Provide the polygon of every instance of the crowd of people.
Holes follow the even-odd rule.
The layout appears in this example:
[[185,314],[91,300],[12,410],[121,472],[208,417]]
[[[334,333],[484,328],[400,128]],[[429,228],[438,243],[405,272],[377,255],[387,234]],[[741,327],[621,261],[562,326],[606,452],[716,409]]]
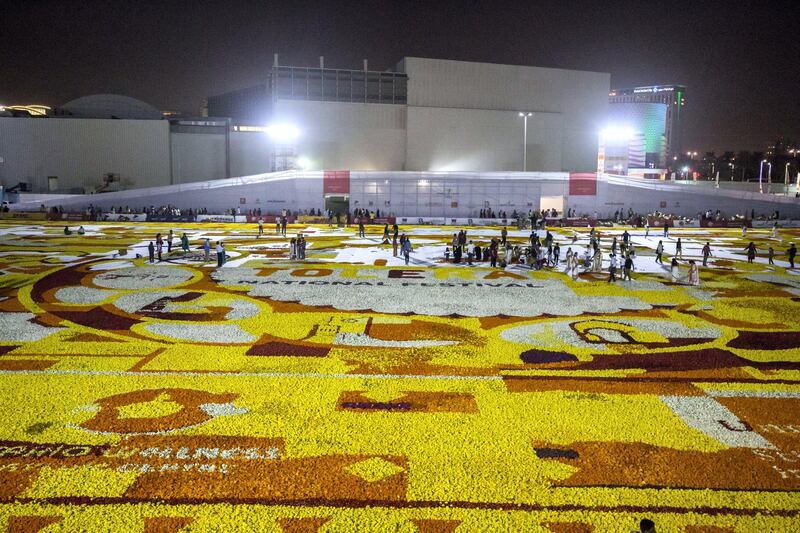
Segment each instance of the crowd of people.
[[[496,268],[504,268],[510,265],[521,265],[536,270],[565,267],[564,272],[576,280],[581,273],[602,273],[607,262],[608,282],[631,281],[636,270],[637,249],[627,228],[619,237],[612,235],[604,240],[597,227],[590,228],[588,245],[582,249],[577,243],[578,233],[574,233],[570,242],[562,243],[568,247],[562,261],[561,246],[548,229],[542,239],[535,228],[524,242],[518,238],[514,243],[509,237],[508,227],[504,226],[496,236],[482,242],[470,238],[466,229],[457,230],[444,248],[443,259],[444,263],[484,264]],[[709,258],[713,256],[710,241],[703,245],[698,258],[684,259],[683,241],[679,235],[674,241],[669,237],[669,223],[663,226],[663,236],[655,248],[655,262],[666,269],[672,282],[700,285],[699,266],[708,267]],[[393,257],[403,256],[406,265],[410,263],[413,249],[410,237],[401,232],[396,222],[390,227],[388,223],[383,226],[383,245],[391,245]],[[148,245],[148,258],[150,263],[164,261],[164,252],[171,254],[175,241],[175,235],[171,229],[165,237],[159,232]],[[304,235],[300,233],[288,240],[288,260],[305,261],[307,243]],[[373,222],[380,212],[358,209],[353,212],[360,238],[366,237],[366,224]],[[275,233],[286,238],[290,211],[283,210],[276,216]],[[759,252],[755,242],[751,240],[743,250],[749,264],[755,262]],[[219,240],[215,245],[218,267],[224,265],[228,257],[223,242]],[[554,209],[528,213],[534,222],[558,215]],[[212,244],[206,237],[198,248],[203,250],[203,262],[210,262]],[[794,269],[797,249],[793,242],[785,251],[790,268]],[[183,255],[191,251],[188,235],[184,232],[178,239]],[[777,253],[770,243],[765,252],[768,264],[774,266]],[[667,268],[664,258],[666,253],[665,242],[675,245]],[[264,235],[264,221],[258,217],[256,239]],[[772,230],[772,239],[780,240],[777,221]],[[681,262],[685,262],[688,268],[685,276],[681,274]],[[72,235],[74,231],[65,225],[64,235]],[[747,236],[747,225],[742,226],[742,238]],[[645,238],[649,237],[649,224],[645,223]],[[76,232],[82,236],[86,231],[81,225]],[[716,217],[719,213],[707,212],[702,215]],[[156,211],[171,210],[170,205]],[[329,211],[326,215],[330,218],[336,216]]]

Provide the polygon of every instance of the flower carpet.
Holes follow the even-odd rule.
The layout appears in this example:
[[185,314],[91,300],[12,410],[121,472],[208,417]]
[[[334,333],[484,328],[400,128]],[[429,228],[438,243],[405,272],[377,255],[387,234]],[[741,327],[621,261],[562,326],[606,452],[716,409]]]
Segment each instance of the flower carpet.
[[[555,532],[632,531],[642,517],[654,520],[660,532],[794,531],[800,527],[800,270],[790,269],[784,252],[792,241],[800,242],[800,229],[767,230],[675,229],[669,237],[628,227],[637,250],[634,280],[607,284],[605,272],[583,272],[574,280],[561,265],[539,271],[520,265],[494,269],[486,263],[454,264],[443,261],[452,227],[402,226],[414,246],[409,266],[382,241],[383,226],[368,227],[364,239],[352,228],[290,225],[290,236],[303,232],[308,243],[306,261],[289,260],[288,238],[269,233],[257,238],[254,224],[87,223],[85,235],[66,235],[57,224],[2,222],[0,234],[0,530],[19,531],[551,531]],[[681,236],[684,259],[700,259],[700,248],[709,241],[713,253],[698,285],[685,284],[686,262],[681,260],[678,280],[654,260],[654,248],[663,240],[667,265]],[[588,230],[552,229],[563,259],[567,249],[585,250]],[[147,244],[174,229],[176,243],[160,262],[148,262]],[[201,240],[224,241],[229,257],[222,269],[204,260]],[[468,239],[484,244],[500,234],[498,228],[468,228]],[[627,228],[600,228],[603,250]],[[522,246],[530,233],[513,230],[508,238]],[[749,264],[744,249],[753,240],[759,255]],[[181,251],[179,236],[186,232],[191,250]],[[775,248],[775,265],[768,264],[767,248]]]

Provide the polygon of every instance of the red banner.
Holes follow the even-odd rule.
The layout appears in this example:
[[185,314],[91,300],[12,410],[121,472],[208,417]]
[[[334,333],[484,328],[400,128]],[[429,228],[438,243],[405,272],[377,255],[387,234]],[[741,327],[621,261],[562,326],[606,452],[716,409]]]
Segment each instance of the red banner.
[[586,195],[595,196],[597,191],[596,173],[575,173],[571,172],[569,176],[569,195],[573,196]]
[[346,171],[324,171],[323,190],[323,194],[349,194],[350,190],[350,170]]
[[700,221],[700,227],[723,228],[741,228],[743,225],[747,227],[752,227],[752,220],[748,219],[739,221],[716,220],[712,220],[701,218]]

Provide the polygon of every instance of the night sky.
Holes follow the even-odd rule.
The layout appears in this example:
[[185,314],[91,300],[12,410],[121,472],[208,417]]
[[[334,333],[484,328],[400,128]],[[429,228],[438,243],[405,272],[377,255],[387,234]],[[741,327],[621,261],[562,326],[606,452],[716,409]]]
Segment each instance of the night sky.
[[77,97],[95,93],[119,93],[139,98],[160,108],[198,112],[203,97],[264,82],[275,51],[283,64],[313,67],[324,54],[327,67],[360,68],[365,57],[374,71],[389,68],[405,55],[610,72],[613,87],[674,83],[687,85],[683,147],[699,151],[751,149],[762,150],[779,136],[800,140],[800,2],[719,2],[700,0],[689,2],[477,2],[426,1],[272,2],[67,1],[3,0],[0,30],[0,104],[42,103],[57,106]]

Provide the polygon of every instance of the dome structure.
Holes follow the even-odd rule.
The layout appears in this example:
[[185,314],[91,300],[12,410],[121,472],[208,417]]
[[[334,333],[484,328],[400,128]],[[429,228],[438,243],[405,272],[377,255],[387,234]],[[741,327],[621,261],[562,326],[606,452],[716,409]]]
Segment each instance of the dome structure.
[[77,118],[158,120],[162,118],[160,111],[154,107],[140,100],[128,96],[113,94],[96,94],[75,99],[61,106],[61,113]]

